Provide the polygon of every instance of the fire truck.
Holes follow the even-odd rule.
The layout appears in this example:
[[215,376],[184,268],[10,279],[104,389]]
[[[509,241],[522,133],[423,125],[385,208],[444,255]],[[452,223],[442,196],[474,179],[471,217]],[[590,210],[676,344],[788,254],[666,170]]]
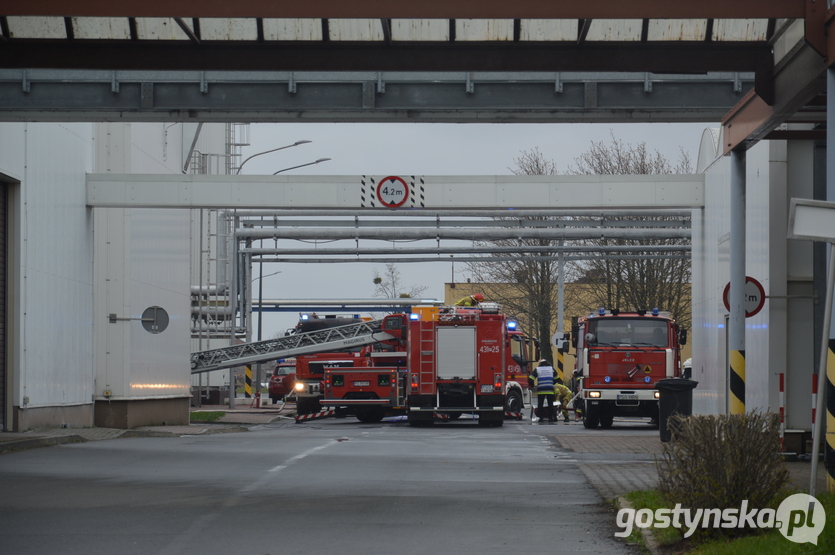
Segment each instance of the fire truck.
[[354,365],[324,367],[323,394],[319,404],[352,413],[362,422],[374,422],[393,414],[406,414],[411,425],[431,424],[439,414],[446,419],[456,419],[464,413],[477,413],[480,425],[502,425],[505,415],[520,418],[522,409],[530,406],[531,396],[527,381],[528,364],[539,356],[537,343],[516,329],[515,323],[506,319],[496,303],[483,303],[477,308],[443,307],[414,307],[412,314],[387,315],[383,320],[382,331],[393,336],[392,340],[379,342],[357,355]]
[[441,413],[453,419],[465,412],[479,413],[481,425],[500,424],[506,411],[521,419],[521,410],[530,406],[531,395],[527,383],[528,363],[539,358],[538,345],[509,322],[495,303],[483,303],[477,308],[447,307],[414,307],[412,314],[394,314],[375,321],[303,315],[298,326],[283,338],[199,352],[192,355],[192,373],[205,372],[237,365],[293,356],[296,361],[296,382],[297,412],[300,416],[317,415],[323,406],[333,407],[337,413],[354,415],[366,422],[379,421],[385,414],[408,413],[411,425],[431,423],[433,415]]
[[598,313],[577,319],[572,328],[572,339],[576,352],[574,375],[579,382],[579,391],[574,403],[584,410],[584,427],[591,429],[599,425],[603,428],[611,427],[615,416],[649,417],[652,423],[657,423],[659,394],[654,384],[664,378],[681,377],[680,347],[686,343],[686,330],[681,329],[669,313],[657,310],[629,312],[609,311],[601,308]]

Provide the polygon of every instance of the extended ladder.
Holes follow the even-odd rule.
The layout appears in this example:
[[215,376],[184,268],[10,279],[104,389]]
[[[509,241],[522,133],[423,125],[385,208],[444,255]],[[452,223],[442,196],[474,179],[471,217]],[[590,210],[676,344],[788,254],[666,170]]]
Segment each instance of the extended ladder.
[[275,339],[249,343],[192,353],[191,358],[191,373],[197,373],[307,354],[343,350],[395,338],[381,329],[382,320],[368,321],[304,333],[298,333]]

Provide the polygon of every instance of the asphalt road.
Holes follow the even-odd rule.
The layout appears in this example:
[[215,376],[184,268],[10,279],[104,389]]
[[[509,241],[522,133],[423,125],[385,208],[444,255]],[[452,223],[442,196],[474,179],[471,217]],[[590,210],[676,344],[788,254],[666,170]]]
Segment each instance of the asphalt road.
[[480,428],[466,420],[425,428],[412,428],[404,423],[361,424],[352,418],[295,424],[288,420],[254,427],[250,432],[167,438],[123,438],[29,450],[0,456],[0,553],[29,554],[115,553],[120,554],[355,554],[630,553],[630,548],[614,538],[614,517],[573,461],[544,434],[551,426],[533,426],[528,422],[507,422],[503,428]]

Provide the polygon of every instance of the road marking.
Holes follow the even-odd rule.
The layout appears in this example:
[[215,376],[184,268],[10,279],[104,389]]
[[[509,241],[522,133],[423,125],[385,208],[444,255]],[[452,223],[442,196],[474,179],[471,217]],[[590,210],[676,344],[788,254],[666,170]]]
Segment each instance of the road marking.
[[312,448],[291,458],[287,460],[285,464],[276,466],[268,471],[270,472],[278,472],[286,468],[290,465],[314,453],[324,449],[330,446],[335,444],[337,442],[331,442],[326,444]]

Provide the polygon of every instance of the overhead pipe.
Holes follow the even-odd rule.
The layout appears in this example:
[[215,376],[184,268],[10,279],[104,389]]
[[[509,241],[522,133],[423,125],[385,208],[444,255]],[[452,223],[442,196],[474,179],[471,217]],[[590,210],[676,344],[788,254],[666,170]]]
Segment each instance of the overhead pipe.
[[336,209],[332,210],[320,209],[295,209],[277,210],[273,209],[251,210],[236,210],[236,215],[241,218],[279,218],[290,217],[341,216],[346,217],[363,216],[430,217],[500,217],[524,218],[531,217],[628,217],[632,218],[653,217],[692,217],[692,209],[587,209],[572,210],[564,209],[477,209],[473,210],[457,209],[394,209],[368,208],[366,209]]
[[[374,258],[261,258],[252,260],[264,263],[299,263],[303,264],[312,263],[316,264],[325,263],[395,263],[456,262],[497,262],[530,261],[539,262],[560,260],[560,256],[499,256],[497,257],[458,257],[453,259],[447,258],[426,257]],[[578,261],[595,260],[603,258],[610,260],[657,260],[686,259],[690,257],[684,254],[676,255],[617,255],[600,257],[590,256],[578,256],[566,255],[561,258],[565,261]]]
[[392,255],[445,254],[463,254],[524,253],[557,253],[562,252],[567,253],[604,252],[608,253],[667,252],[690,251],[692,247],[688,244],[680,245],[608,245],[604,246],[586,245],[580,246],[576,245],[489,247],[454,246],[450,247],[380,248],[363,248],[349,247],[324,249],[310,248],[301,249],[297,248],[254,247],[241,249],[241,251],[255,256],[275,254],[288,256],[295,255],[316,255],[320,256],[339,255],[373,256]]
[[238,239],[312,239],[333,240],[376,239],[388,241],[401,240],[430,239],[434,240],[449,239],[476,241],[482,240],[527,239],[555,240],[562,239],[635,239],[639,240],[656,239],[689,239],[692,232],[688,229],[611,229],[583,229],[499,228],[479,229],[415,228],[371,228],[349,229],[314,228],[290,228],[288,229],[237,229],[235,234]]

